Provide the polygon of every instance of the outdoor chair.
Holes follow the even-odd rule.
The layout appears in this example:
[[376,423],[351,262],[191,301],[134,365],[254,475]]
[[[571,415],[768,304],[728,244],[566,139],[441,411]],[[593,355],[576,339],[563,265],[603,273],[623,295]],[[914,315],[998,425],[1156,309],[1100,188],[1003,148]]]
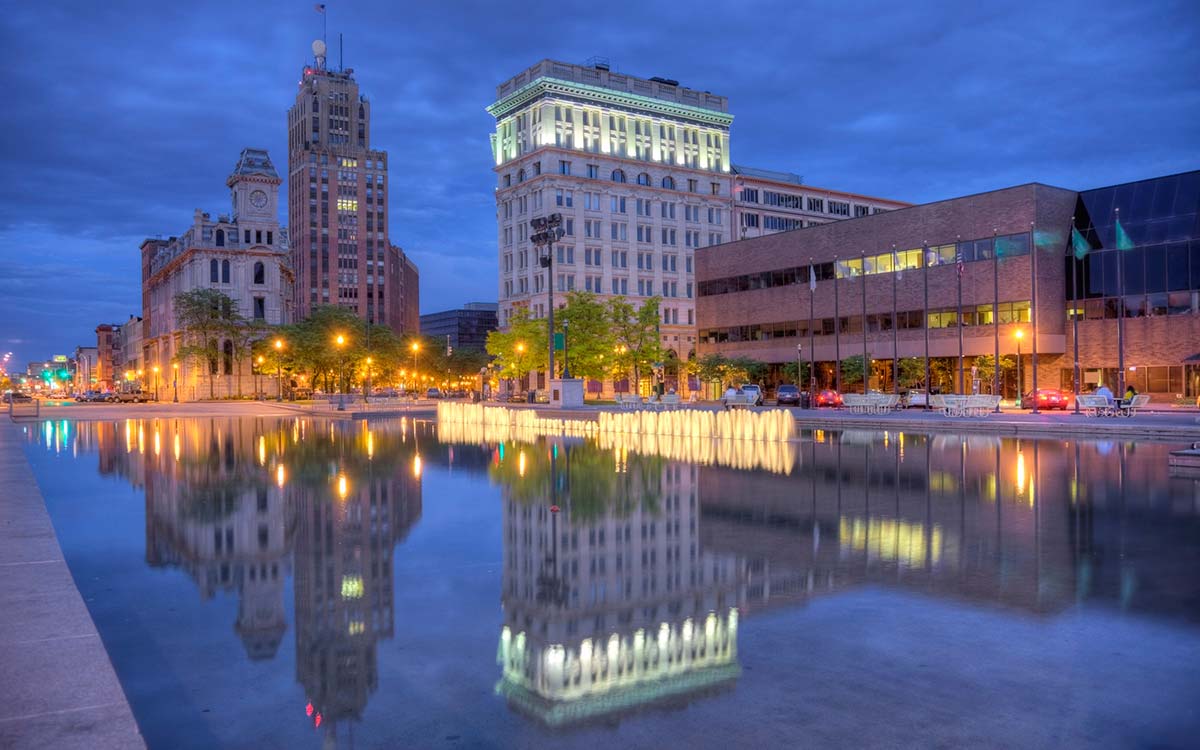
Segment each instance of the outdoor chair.
[[1111,401],[1105,396],[1091,394],[1093,395],[1079,395],[1078,400],[1080,408],[1089,416],[1093,417],[1112,416],[1114,413],[1114,407]]
[[1150,397],[1146,394],[1140,394],[1135,396],[1129,403],[1119,407],[1117,412],[1122,416],[1131,417],[1136,415],[1137,411],[1144,407],[1149,403]]

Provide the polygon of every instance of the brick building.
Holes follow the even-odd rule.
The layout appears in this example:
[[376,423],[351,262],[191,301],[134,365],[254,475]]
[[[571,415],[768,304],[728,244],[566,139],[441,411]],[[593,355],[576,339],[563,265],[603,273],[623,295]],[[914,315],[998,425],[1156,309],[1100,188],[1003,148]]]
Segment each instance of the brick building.
[[[865,354],[872,365],[870,387],[887,391],[921,384],[925,359],[930,359],[930,382],[947,390],[971,391],[971,367],[978,355],[1021,355],[1021,391],[1033,387],[1033,356],[1036,349],[1038,387],[1073,388],[1074,348],[1072,310],[1079,310],[1080,368],[1084,389],[1102,380],[1114,388],[1122,385],[1121,368],[1131,384],[1160,398],[1195,397],[1200,388],[1200,345],[1200,233],[1197,229],[1200,171],[1079,193],[1035,183],[700,249],[696,252],[698,352],[745,356],[776,365],[800,360],[812,364],[818,387],[839,387],[843,377],[833,363]],[[1125,239],[1117,251],[1116,210],[1122,206]],[[902,366],[904,358],[920,358],[919,376]],[[1121,315],[1124,362],[1119,362],[1116,329]],[[1086,247],[1072,241],[1072,219]],[[1011,395],[1019,388],[1014,378],[1001,388]],[[775,366],[770,379],[782,377]]]

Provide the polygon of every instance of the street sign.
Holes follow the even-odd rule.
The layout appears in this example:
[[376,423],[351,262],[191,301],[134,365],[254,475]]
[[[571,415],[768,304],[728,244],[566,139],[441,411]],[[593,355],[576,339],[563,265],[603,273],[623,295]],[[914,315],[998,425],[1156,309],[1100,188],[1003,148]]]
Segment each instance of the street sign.
[[564,350],[564,338],[562,333],[554,333],[554,347],[555,351],[560,351]]

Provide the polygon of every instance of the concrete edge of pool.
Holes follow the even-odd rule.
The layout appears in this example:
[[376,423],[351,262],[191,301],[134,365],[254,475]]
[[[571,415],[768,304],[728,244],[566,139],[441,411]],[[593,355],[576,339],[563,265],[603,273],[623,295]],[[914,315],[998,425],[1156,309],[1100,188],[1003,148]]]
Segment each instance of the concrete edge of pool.
[[69,571],[42,496],[23,450],[22,425],[0,421],[0,747],[13,749],[38,748],[105,750],[145,747],[131,709],[96,627]]

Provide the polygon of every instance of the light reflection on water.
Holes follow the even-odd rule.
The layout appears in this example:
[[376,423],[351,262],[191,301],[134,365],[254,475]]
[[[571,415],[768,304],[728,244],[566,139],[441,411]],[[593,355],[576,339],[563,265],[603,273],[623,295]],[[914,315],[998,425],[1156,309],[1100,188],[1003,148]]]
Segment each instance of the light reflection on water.
[[[482,498],[499,496],[491,529],[503,543],[493,612],[495,664],[475,663],[512,713],[486,731],[519,732],[513,721],[544,727],[595,727],[594,719],[633,721],[634,709],[714,703],[743,688],[742,662],[757,657],[738,644],[740,632],[816,601],[874,585],[1024,617],[1051,618],[1082,607],[1164,618],[1195,626],[1200,587],[1186,565],[1195,560],[1200,488],[1196,480],[1166,477],[1166,447],[1153,443],[1037,441],[998,437],[815,431],[753,463],[741,447],[735,460],[678,461],[686,449],[626,437],[616,443],[573,437],[509,442],[459,424],[440,432],[430,423],[327,422],[301,419],[127,420],[120,422],[46,422],[28,436],[42,453],[98,462],[98,473],[144,491],[144,563],[152,570],[181,570],[205,603],[223,594],[237,598],[233,629],[244,651],[213,658],[291,665],[299,695],[278,697],[288,717],[278,732],[295,732],[300,712],[307,731],[328,744],[358,734],[383,742],[397,730],[393,722],[364,715],[377,691],[389,695],[389,676],[378,654],[412,615],[436,621],[447,612],[397,613],[393,556],[426,515],[467,498],[423,495],[426,482],[466,476]],[[113,660],[150,744],[175,745],[177,727],[137,687],[140,664],[117,653]],[[76,500],[46,494],[70,562],[77,556],[59,515]],[[92,610],[102,635],[122,627]],[[85,492],[97,472],[81,467],[77,477]],[[292,622],[295,654],[280,655]],[[636,721],[655,721],[654,711],[638,713]],[[435,532],[449,542],[449,525]]]

